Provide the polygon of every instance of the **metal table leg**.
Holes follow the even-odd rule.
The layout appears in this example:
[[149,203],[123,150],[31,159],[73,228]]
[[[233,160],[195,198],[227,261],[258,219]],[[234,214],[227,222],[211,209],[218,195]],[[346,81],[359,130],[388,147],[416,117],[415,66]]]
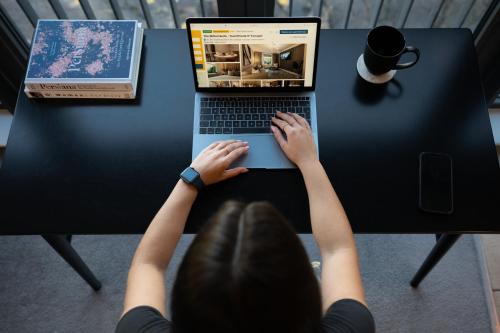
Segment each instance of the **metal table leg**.
[[60,235],[42,235],[43,238],[50,244],[53,249],[57,251],[62,258],[92,287],[96,292],[101,288],[101,284],[71,245],[70,242],[70,236]]
[[447,252],[459,238],[460,238],[461,234],[443,234],[436,237],[437,241],[435,245],[411,281],[410,284],[413,287],[418,287],[419,284],[433,268]]

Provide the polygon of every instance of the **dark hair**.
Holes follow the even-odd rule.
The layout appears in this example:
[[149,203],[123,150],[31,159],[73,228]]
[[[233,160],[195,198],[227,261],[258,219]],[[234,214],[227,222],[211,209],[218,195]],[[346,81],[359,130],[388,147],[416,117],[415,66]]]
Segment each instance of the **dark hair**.
[[231,201],[223,205],[198,234],[186,253],[178,271],[172,294],[172,319],[176,333],[216,332],[221,333],[247,332],[258,333],[266,332],[309,333],[317,331],[321,316],[321,298],[319,286],[302,243],[292,228],[280,213],[270,203],[262,202],[247,204]]

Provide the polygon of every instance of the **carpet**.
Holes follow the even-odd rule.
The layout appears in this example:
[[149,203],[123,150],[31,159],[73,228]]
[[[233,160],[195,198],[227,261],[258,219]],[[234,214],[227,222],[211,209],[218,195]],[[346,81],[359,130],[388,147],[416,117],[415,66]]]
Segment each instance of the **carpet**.
[[[139,236],[124,235],[120,236],[74,236],[72,244],[103,284],[101,291],[95,293],[50,247],[40,236],[0,236],[0,332],[112,332],[120,315],[127,272],[134,251],[139,241]],[[421,284],[417,290],[409,287],[409,281],[434,244],[434,235],[356,235],[367,300],[376,322],[378,332],[398,332],[483,333],[492,332],[477,253],[472,236],[463,236]],[[192,239],[190,234],[181,239],[167,274],[167,289],[171,286],[175,276],[175,270]],[[310,235],[301,235],[311,260],[320,261],[319,253]]]

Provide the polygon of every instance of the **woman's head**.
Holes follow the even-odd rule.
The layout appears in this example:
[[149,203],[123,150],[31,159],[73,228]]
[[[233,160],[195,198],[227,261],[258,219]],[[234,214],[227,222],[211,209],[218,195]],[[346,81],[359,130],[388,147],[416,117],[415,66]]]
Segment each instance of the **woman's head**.
[[264,202],[247,204],[235,202],[228,202],[219,210],[199,233],[188,250],[179,269],[172,296],[172,318],[177,332],[220,332],[314,332],[321,318],[321,299],[319,287],[302,244],[294,231],[280,213],[269,204]]

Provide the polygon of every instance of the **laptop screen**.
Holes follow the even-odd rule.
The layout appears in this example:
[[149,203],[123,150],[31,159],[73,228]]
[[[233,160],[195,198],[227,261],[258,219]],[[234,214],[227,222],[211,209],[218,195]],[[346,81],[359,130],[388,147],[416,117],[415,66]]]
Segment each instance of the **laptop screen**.
[[200,90],[217,90],[223,88],[234,90],[244,88],[275,88],[271,90],[292,90],[310,88],[314,86],[315,65],[317,36],[319,24],[313,20],[309,22],[273,22],[271,18],[269,22],[240,22],[203,23],[188,22],[191,45],[191,53],[195,74],[196,88],[216,88]]

